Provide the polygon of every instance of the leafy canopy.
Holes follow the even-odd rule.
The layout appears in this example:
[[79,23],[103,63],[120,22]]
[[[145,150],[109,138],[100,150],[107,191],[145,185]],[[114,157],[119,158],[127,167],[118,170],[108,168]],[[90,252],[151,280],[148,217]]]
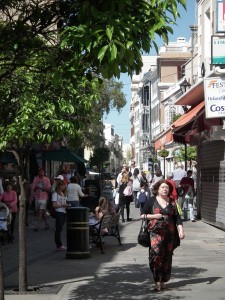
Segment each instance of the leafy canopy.
[[96,114],[92,112],[103,107],[107,112],[111,108],[107,99],[100,104],[99,95],[103,78],[120,77],[120,72],[126,72],[130,75],[141,70],[142,65],[141,54],[150,51],[151,47],[157,47],[154,41],[155,34],[161,36],[166,43],[168,39],[168,33],[172,32],[171,26],[179,15],[178,10],[178,4],[185,6],[186,0],[97,0],[69,0],[65,1],[57,0],[35,0],[31,1],[23,0],[1,0],[0,5],[0,111],[1,115],[0,128],[0,147],[4,147],[14,144],[25,145],[34,142],[48,141],[78,134],[85,129],[90,120],[99,121],[100,109]]

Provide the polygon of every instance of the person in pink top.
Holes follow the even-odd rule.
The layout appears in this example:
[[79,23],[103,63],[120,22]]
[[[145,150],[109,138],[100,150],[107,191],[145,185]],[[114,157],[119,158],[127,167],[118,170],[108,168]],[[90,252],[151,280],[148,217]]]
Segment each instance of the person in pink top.
[[38,231],[41,220],[42,219],[44,220],[45,224],[45,230],[49,229],[49,225],[47,221],[46,214],[46,208],[49,195],[51,189],[51,185],[50,180],[49,178],[45,176],[45,172],[43,168],[39,168],[38,175],[33,181],[31,188],[30,200],[30,204],[31,204],[34,197],[35,201],[35,207],[37,211],[37,221],[35,226],[34,231]]
[[6,205],[9,209],[11,213],[12,219],[11,217],[10,232],[12,240],[14,239],[13,237],[15,225],[16,216],[17,212],[17,202],[18,204],[17,194],[14,190],[13,192],[13,187],[11,182],[7,182],[5,188],[5,192],[2,193],[0,197],[0,201],[1,201],[6,204]]

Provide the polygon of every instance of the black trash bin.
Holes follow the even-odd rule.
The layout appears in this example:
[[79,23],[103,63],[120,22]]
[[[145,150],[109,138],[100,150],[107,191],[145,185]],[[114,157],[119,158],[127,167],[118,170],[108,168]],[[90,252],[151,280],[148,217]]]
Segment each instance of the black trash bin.
[[89,243],[89,209],[85,207],[71,207],[73,208],[68,208],[67,213],[67,247],[66,258],[73,259],[86,258],[90,258]]

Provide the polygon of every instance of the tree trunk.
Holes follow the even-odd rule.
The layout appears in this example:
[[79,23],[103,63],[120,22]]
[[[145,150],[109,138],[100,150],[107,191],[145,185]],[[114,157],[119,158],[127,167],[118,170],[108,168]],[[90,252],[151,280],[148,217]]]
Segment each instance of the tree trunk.
[[26,247],[26,234],[25,230],[26,216],[26,196],[25,192],[23,179],[24,177],[24,160],[19,155],[17,151],[13,150],[10,151],[14,154],[14,155],[18,163],[20,170],[19,182],[21,194],[20,193],[19,212],[19,281],[19,291],[22,292],[27,291],[27,265],[26,258],[27,260]]
[[4,296],[4,275],[3,266],[2,255],[2,251],[0,251],[0,300],[4,300],[5,299]]
[[27,265],[26,258],[27,260],[26,249],[26,236],[25,232],[26,212],[26,199],[24,187],[21,175],[19,178],[19,182],[21,191],[20,205],[19,218],[19,291],[26,291],[27,289]]

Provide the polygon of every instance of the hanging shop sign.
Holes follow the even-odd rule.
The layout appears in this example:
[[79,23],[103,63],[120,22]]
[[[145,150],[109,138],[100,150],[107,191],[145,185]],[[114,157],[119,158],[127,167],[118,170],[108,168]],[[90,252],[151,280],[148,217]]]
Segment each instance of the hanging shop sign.
[[225,32],[225,0],[217,0],[216,5],[216,32],[219,33]]
[[212,36],[211,45],[211,64],[214,65],[225,65],[225,36]]
[[209,77],[204,79],[205,108],[206,118],[224,118],[225,116],[225,77]]

